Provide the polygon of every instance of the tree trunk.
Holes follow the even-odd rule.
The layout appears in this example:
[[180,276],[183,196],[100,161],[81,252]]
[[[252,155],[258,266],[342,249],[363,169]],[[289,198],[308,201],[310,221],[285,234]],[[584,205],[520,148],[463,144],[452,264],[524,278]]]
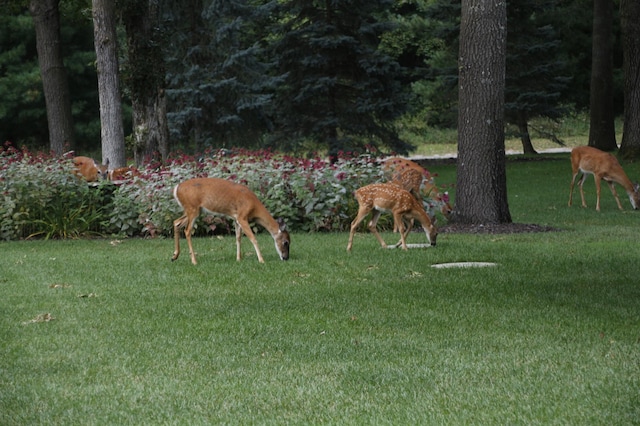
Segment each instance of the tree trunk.
[[590,122],[589,145],[605,151],[612,151],[617,149],[614,118],[613,81],[613,0],[594,0],[594,15],[592,37],[592,57],[590,107]]
[[127,32],[129,77],[126,81],[132,100],[133,116],[134,152],[136,164],[140,166],[143,162],[155,159],[159,156],[162,161],[167,160],[169,133],[167,123],[165,90],[166,82],[164,57],[161,47],[162,43],[161,36],[158,30],[161,26],[160,22],[159,2],[155,0],[131,0],[123,4],[120,12]]
[[457,188],[453,221],[461,223],[511,223],[507,197],[505,148],[504,141],[504,96],[507,24],[506,3],[489,0],[462,0],[462,12],[460,29],[459,76],[458,154],[457,167]]
[[620,148],[620,155],[626,159],[640,159],[640,2],[636,0],[621,0],[620,11],[624,60],[623,68],[624,76],[624,127],[622,140]]
[[537,152],[533,146],[528,128],[528,122],[524,114],[520,113],[518,116],[517,123],[523,148],[523,154],[537,154]]
[[61,155],[65,149],[71,149],[75,145],[75,141],[70,96],[66,72],[60,48],[61,42],[60,37],[59,0],[30,0],[29,9],[34,23],[36,34],[36,44],[46,106],[48,127],[51,151],[57,155]]
[[134,156],[136,164],[139,166],[158,157],[164,162],[168,155],[168,127],[166,119],[166,99],[164,95],[164,91],[159,91],[156,96],[151,97],[132,102],[134,130],[133,130],[135,143],[134,146]]
[[122,121],[122,108],[119,82],[117,48],[115,0],[92,0],[94,31],[94,38],[97,61],[98,84],[100,109],[102,152],[102,161],[112,169],[126,166],[126,161],[124,139],[124,133]]

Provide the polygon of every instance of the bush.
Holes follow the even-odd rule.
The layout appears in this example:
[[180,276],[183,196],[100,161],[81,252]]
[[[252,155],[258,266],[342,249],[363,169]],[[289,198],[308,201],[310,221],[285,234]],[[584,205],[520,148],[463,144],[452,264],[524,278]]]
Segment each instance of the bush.
[[107,215],[105,208],[108,202],[110,188],[105,185],[91,187],[73,175],[71,160],[66,158],[57,159],[40,154],[34,156],[27,151],[17,150],[11,147],[7,147],[0,151],[0,237],[5,240],[38,236],[49,238],[74,238],[91,234],[99,234],[104,233]]
[[[180,154],[174,155],[166,166],[150,165],[132,180],[116,185],[108,181],[92,186],[74,176],[70,158],[54,158],[43,154],[33,155],[26,151],[6,146],[0,152],[0,238],[5,240],[34,237],[57,238],[73,238],[96,234],[111,234],[125,236],[171,236],[173,222],[183,211],[173,198],[172,192],[175,185],[190,178],[207,176],[224,178],[247,185],[262,201],[274,217],[282,217],[292,231],[346,231],[357,210],[357,205],[352,193],[361,186],[383,180],[383,175],[376,158],[369,156],[351,157],[345,154],[332,163],[319,157],[308,159],[296,158],[271,152],[223,151],[207,152],[197,158]],[[196,232],[201,234],[209,232],[228,232],[234,228],[230,222],[202,215],[197,221]]]

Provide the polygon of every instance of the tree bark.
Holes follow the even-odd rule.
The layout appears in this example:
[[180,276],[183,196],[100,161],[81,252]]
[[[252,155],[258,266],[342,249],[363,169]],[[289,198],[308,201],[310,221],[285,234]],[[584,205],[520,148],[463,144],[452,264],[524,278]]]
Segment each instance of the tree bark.
[[166,113],[167,109],[166,105],[165,90],[166,85],[164,56],[161,48],[160,19],[159,4],[158,0],[130,0],[122,4],[121,16],[124,23],[127,35],[127,44],[129,75],[126,83],[132,98],[134,145],[134,155],[136,164],[140,165],[144,162],[159,158],[163,161],[168,157],[169,134]]
[[537,152],[533,146],[530,135],[529,131],[528,122],[524,113],[520,112],[518,116],[517,123],[523,148],[523,154],[537,154]]
[[640,2],[636,0],[622,0],[620,6],[620,12],[624,61],[623,65],[624,79],[624,126],[620,152],[621,157],[627,159],[640,159]]
[[126,166],[124,135],[122,120],[122,108],[119,82],[117,48],[115,0],[92,0],[94,31],[94,38],[97,61],[98,87],[99,94],[102,150],[102,161],[112,169]]
[[452,217],[453,222],[478,224],[499,223],[511,223],[511,218],[507,202],[506,168],[504,137],[504,95],[507,27],[506,2],[498,0],[462,0],[462,12],[460,29],[459,72],[458,158],[457,163],[457,189],[454,213]]
[[592,57],[590,105],[590,120],[589,145],[605,151],[612,151],[617,149],[614,118],[613,81],[613,0],[594,0],[594,13],[592,37]]
[[67,76],[60,47],[61,43],[60,37],[59,0],[30,0],[29,9],[34,22],[36,37],[36,44],[46,106],[48,127],[51,151],[57,155],[61,155],[65,149],[71,149],[75,144],[72,111]]

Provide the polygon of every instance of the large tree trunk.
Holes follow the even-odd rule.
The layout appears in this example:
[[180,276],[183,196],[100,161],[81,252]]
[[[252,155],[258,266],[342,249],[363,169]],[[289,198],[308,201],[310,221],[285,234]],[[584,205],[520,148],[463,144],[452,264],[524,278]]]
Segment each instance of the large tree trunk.
[[127,32],[129,77],[126,81],[132,100],[133,116],[134,152],[136,164],[140,165],[144,162],[155,159],[159,156],[164,162],[168,155],[168,145],[169,135],[166,115],[165,82],[165,67],[161,44],[159,5],[158,0],[132,0],[124,4],[120,12]]
[[624,61],[623,69],[624,73],[624,128],[620,151],[620,155],[626,159],[640,159],[640,2],[636,0],[622,0],[620,7]]
[[126,166],[126,160],[122,119],[122,108],[119,82],[117,48],[115,0],[92,0],[95,48],[97,57],[98,89],[99,93],[102,149],[103,163],[109,162],[109,168],[117,168]]
[[504,96],[507,24],[506,3],[489,0],[462,0],[462,12],[460,29],[459,78],[458,154],[457,167],[457,188],[453,221],[463,223],[511,223],[511,218],[507,202],[506,168],[504,137]]
[[57,155],[61,155],[65,149],[73,148],[75,141],[69,89],[66,72],[61,52],[59,9],[58,10],[59,0],[31,0],[28,8],[33,18],[36,34],[36,44],[46,106],[50,146],[51,151]]
[[617,149],[614,118],[613,81],[613,0],[594,0],[594,15],[592,37],[592,59],[590,105],[590,122],[589,145],[605,151],[612,151]]

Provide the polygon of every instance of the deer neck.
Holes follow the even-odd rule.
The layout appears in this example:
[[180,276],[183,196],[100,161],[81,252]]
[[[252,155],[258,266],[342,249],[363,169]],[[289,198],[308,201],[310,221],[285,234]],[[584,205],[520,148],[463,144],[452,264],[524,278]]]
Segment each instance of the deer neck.
[[271,236],[275,238],[280,232],[280,227],[277,221],[272,217],[265,207],[264,209],[261,209],[260,214],[255,217],[255,222],[262,226],[269,232]]

